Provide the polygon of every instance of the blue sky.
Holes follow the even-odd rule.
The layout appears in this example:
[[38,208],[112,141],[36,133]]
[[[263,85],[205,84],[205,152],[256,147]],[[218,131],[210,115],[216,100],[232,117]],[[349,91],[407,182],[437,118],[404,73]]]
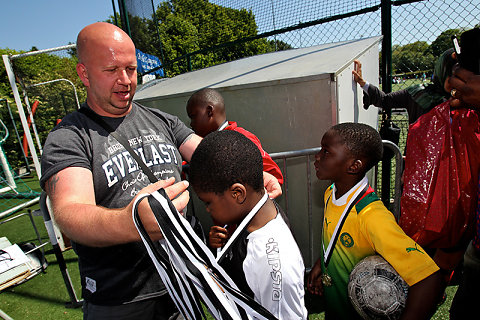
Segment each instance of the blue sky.
[[[44,49],[61,46],[75,42],[78,32],[85,26],[91,23],[104,20],[113,14],[112,0],[3,0],[1,4],[0,33],[0,48],[29,51],[33,45],[40,49]],[[419,40],[431,42],[443,31],[450,28],[465,27],[470,28],[479,22],[480,6],[477,0],[433,0],[392,8],[393,21],[393,44],[404,44]],[[365,37],[380,34],[380,11],[372,13],[375,24],[359,27],[365,20],[355,17],[315,27],[278,36],[295,47],[309,46],[321,43],[341,41],[353,37]],[[276,8],[276,27],[279,28],[298,23],[297,18],[305,22],[325,15],[325,3],[299,0],[275,0]],[[254,14],[267,20],[257,19],[260,33],[271,30],[272,26],[268,24],[272,7],[266,2],[251,0],[241,0],[243,5],[254,8]],[[237,7],[239,2],[234,0],[210,0],[210,2]],[[353,0],[331,0],[340,3],[357,3]],[[349,34],[352,27],[361,34]],[[153,0],[155,6],[163,0]],[[116,7],[119,0],[114,0]],[[332,30],[340,31],[332,34]],[[326,40],[324,35],[330,35]],[[410,19],[404,19],[409,15]]]
[[1,4],[1,9],[2,15],[0,19],[0,48],[6,48],[29,51],[33,45],[40,49],[44,49],[61,46],[76,42],[76,37],[79,31],[85,26],[91,23],[104,20],[113,15],[112,0],[3,0]]

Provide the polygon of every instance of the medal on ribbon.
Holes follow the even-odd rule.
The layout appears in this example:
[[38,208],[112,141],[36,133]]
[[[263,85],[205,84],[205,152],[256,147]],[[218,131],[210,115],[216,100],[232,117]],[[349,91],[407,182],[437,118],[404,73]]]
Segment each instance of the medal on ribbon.
[[[366,192],[368,188],[368,181],[364,177],[365,181],[362,181],[361,185],[356,191],[353,195],[350,200],[346,205],[344,210],[336,226],[329,243],[327,248],[325,250],[325,244],[322,236],[322,247],[324,254],[324,271],[321,276],[322,284],[326,287],[333,286],[333,280],[327,271],[328,264],[333,253],[333,250],[338,239],[340,231],[349,213],[353,207],[363,196]],[[327,205],[330,197],[326,200],[324,212],[326,212]],[[326,232],[327,230],[325,224],[325,218],[323,231]],[[336,190],[332,190],[332,194]]]
[[328,286],[332,286],[333,282],[332,283],[332,279],[327,273],[323,273],[321,276],[321,279],[323,286],[330,287]]

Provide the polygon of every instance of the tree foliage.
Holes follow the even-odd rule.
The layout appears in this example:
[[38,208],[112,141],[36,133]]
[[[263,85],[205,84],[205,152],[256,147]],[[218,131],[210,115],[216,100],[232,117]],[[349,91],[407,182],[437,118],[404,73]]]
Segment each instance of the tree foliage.
[[392,65],[394,74],[428,72],[428,71],[432,72],[436,61],[441,54],[448,49],[453,47],[451,37],[456,34],[459,39],[464,29],[449,29],[442,32],[430,45],[422,40],[404,45],[394,45],[392,48]]
[[[258,32],[254,16],[251,10],[241,9],[233,9],[216,5],[204,0],[171,0],[160,3],[156,11],[158,22],[158,31],[161,41],[158,39],[153,20],[135,17],[130,17],[130,25],[132,32],[132,37],[137,47],[143,51],[161,58],[167,63],[166,72],[169,77],[188,71],[190,66],[193,70],[254,55],[275,51],[275,42],[264,39],[258,39],[219,48],[213,51],[202,51],[173,63],[169,63],[177,58],[224,43],[231,42],[239,39],[256,36]],[[277,50],[288,49],[292,47],[287,44],[278,40]]]
[[429,46],[427,42],[423,41],[418,41],[413,43],[407,44],[403,46],[397,45],[392,46],[392,66],[395,73],[407,73],[416,71],[421,70],[430,70],[434,68],[435,58],[429,50]]
[[429,51],[436,57],[440,56],[442,53],[448,49],[453,47],[451,37],[455,34],[459,39],[463,30],[459,29],[449,29],[444,31],[432,42],[432,43],[429,48]]

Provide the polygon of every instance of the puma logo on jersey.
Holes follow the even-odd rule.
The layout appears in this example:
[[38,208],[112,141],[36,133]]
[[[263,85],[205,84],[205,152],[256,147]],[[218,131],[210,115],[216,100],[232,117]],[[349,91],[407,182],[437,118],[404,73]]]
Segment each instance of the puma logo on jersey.
[[417,248],[417,244],[416,243],[414,248],[412,247],[407,247],[406,249],[407,253],[414,251],[417,251],[423,254],[425,253],[423,252]]

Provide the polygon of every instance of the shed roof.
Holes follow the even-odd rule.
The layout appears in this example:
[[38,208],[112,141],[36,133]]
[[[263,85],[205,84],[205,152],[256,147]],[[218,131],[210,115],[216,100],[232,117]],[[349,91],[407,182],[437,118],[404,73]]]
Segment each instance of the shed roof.
[[235,86],[314,76],[322,74],[337,74],[359,56],[381,40],[381,36],[327,44],[310,47],[280,51],[249,57],[176,76],[172,78],[166,79],[152,85],[147,85],[136,93],[135,100],[150,100],[156,97],[166,96],[190,92],[206,87],[218,88]]

